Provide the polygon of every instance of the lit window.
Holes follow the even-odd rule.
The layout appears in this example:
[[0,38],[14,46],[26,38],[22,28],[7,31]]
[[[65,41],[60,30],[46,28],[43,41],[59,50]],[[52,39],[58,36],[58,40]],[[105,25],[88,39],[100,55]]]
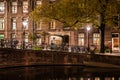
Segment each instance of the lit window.
[[16,34],[12,34],[12,39],[15,39],[16,38]]
[[42,4],[42,1],[36,1],[36,5],[39,6]]
[[37,34],[37,38],[36,42],[38,43],[35,43],[39,46],[42,42],[41,37],[40,39],[40,34]]
[[42,26],[42,21],[41,21],[36,24],[36,28],[37,30],[41,30]]
[[5,9],[4,2],[0,2],[0,13],[4,13]]
[[2,18],[0,18],[0,30],[4,30],[4,19]]
[[53,19],[50,23],[50,29],[55,29],[56,27],[56,23]]
[[100,77],[95,77],[95,80],[100,80]]
[[16,20],[16,18],[12,18],[12,30],[16,30],[17,25]]
[[25,33],[25,42],[28,42],[28,35],[29,34]]
[[28,3],[29,2],[25,1],[23,3],[23,13],[28,13]]
[[4,39],[4,34],[0,34],[0,39]]
[[22,24],[23,23],[25,23],[25,25],[23,25],[23,29],[28,30],[28,18],[23,18]]
[[100,45],[100,34],[98,33],[94,33],[93,36],[93,44],[98,45]]
[[84,40],[85,42],[84,37],[85,37],[84,33],[79,33],[78,36],[78,45],[80,46],[84,46]]
[[12,12],[13,14],[17,13],[17,2],[12,2]]

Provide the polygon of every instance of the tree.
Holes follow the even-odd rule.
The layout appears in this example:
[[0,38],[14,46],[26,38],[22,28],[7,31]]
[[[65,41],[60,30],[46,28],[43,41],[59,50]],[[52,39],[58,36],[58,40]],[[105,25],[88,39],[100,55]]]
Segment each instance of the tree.
[[120,9],[117,0],[59,0],[53,3],[54,2],[49,2],[49,0],[46,0],[46,2],[40,6],[35,8],[33,12],[31,14],[32,18],[36,21],[39,21],[40,19],[49,20],[53,19],[58,21],[62,23],[64,27],[69,27],[73,28],[80,27],[79,25],[82,23],[94,23],[92,24],[99,28],[101,36],[101,42],[100,46],[101,44],[100,52],[103,53],[104,53],[104,40],[105,28],[108,24],[111,25],[112,25],[111,22],[113,22],[113,17],[118,14],[119,14]]
[[54,2],[55,3],[48,1],[50,0],[46,0],[46,2],[40,6],[36,7],[32,13],[31,14],[32,18],[36,21],[40,21],[40,19],[49,20],[53,19],[62,23],[64,27],[71,27],[75,26],[74,27],[78,26],[82,21],[82,23],[85,22],[89,22],[90,18],[89,20],[89,17],[92,12],[87,6],[86,4],[85,6],[85,0],[62,0]]
[[41,34],[42,37],[43,35],[43,41],[41,42],[45,42],[45,39],[48,34],[49,36],[49,33],[44,31],[41,31],[40,35]]
[[37,37],[37,34],[33,33],[35,34],[31,33],[30,33],[28,37],[31,42],[32,40],[33,44],[34,45],[35,45]]
[[105,28],[105,27],[110,26],[116,26],[114,24],[115,20],[113,19],[116,15],[120,14],[119,10],[120,11],[119,5],[120,6],[119,2],[116,0],[90,0],[94,3],[91,4],[97,8],[94,8],[95,15],[96,14],[100,16],[99,22],[100,20],[99,26],[98,24],[99,31],[100,29],[101,38],[101,42],[100,46],[101,44],[100,51],[102,53],[104,53],[105,47],[104,42]]

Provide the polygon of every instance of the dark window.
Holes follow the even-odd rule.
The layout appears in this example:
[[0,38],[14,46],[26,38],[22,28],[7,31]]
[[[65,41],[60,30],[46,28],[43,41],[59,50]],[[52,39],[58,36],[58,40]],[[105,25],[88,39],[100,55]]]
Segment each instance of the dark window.
[[118,37],[118,34],[112,34],[112,37]]
[[118,20],[119,22],[119,16],[114,16],[113,19],[113,24],[116,26],[120,25],[119,24]]

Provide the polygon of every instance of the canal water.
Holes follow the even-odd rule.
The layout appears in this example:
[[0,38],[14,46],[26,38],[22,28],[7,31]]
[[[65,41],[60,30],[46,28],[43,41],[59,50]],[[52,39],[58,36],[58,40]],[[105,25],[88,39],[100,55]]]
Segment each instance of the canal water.
[[6,68],[0,69],[0,80],[120,80],[120,69],[114,69],[110,68],[112,69],[104,68],[98,68],[78,66],[36,66],[32,67],[24,67],[10,68]]

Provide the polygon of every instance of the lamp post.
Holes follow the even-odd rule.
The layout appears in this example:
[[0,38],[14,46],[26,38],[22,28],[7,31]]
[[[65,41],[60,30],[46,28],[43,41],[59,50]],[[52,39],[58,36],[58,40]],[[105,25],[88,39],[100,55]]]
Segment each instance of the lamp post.
[[22,25],[23,23],[23,35],[22,46],[24,50],[25,48],[25,29],[27,25],[27,22],[25,21],[23,21]]
[[88,53],[90,49],[89,42],[89,36],[90,26],[88,26],[87,29],[87,47]]

